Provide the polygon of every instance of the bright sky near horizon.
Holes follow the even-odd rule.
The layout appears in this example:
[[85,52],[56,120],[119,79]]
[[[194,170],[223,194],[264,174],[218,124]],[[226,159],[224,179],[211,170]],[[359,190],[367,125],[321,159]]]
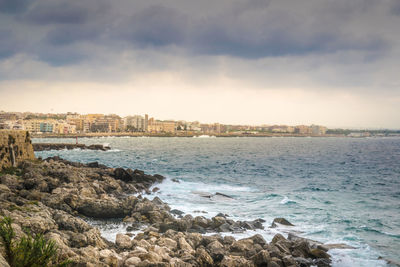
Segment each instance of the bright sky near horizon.
[[58,0],[0,0],[0,110],[11,111],[100,113],[114,113],[123,115],[147,113],[159,119],[168,119],[239,124],[321,124],[330,127],[400,128],[400,0],[306,0],[302,1],[282,0],[223,0],[215,1],[169,0],[84,0],[80,1]]

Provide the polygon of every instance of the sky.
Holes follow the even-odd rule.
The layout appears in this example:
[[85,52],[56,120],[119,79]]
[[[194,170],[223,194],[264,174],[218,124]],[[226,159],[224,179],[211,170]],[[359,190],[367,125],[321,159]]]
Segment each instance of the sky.
[[146,113],[156,118],[234,124],[321,124],[329,127],[376,128],[400,129],[400,0],[213,0],[142,0],[0,0],[0,110],[11,111],[100,113],[125,115]]

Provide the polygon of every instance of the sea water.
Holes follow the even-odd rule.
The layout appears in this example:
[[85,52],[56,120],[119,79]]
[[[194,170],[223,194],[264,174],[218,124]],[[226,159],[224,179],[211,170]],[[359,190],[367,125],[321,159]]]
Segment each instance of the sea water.
[[[112,149],[108,151],[70,150],[36,152],[37,156],[44,158],[57,155],[68,160],[86,163],[96,161],[111,167],[136,168],[151,174],[157,173],[168,177],[164,183],[155,185],[161,190],[147,198],[159,197],[171,206],[188,214],[211,217],[220,212],[228,214],[232,219],[249,220],[260,218],[266,219],[265,230],[249,231],[235,236],[239,238],[261,233],[269,242],[277,232],[287,233],[288,229],[280,228],[276,229],[268,228],[274,217],[284,217],[297,226],[291,230],[301,236],[326,243],[345,243],[357,249],[338,249],[328,251],[333,257],[333,266],[387,266],[384,260],[377,260],[379,256],[400,262],[400,138],[308,138],[294,137],[276,138],[260,137],[220,138],[132,137],[128,138],[112,137],[101,138],[80,138],[78,142],[88,144],[109,144]],[[117,232],[124,232],[124,228],[117,222],[113,222],[114,227],[103,227],[103,235],[112,240]],[[34,142],[75,142],[75,139],[34,139]],[[228,195],[233,199],[217,196],[204,199],[203,194],[213,195],[218,192]],[[171,180],[178,179],[180,184]]]

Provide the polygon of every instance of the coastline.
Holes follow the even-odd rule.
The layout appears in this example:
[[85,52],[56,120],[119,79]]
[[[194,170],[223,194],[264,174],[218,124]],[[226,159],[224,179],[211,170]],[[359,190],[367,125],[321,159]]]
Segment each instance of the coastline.
[[[70,258],[76,262],[78,266],[312,266],[330,266],[331,256],[327,253],[331,247],[291,235],[287,238],[278,233],[269,244],[259,235],[239,240],[227,235],[223,237],[221,233],[250,230],[264,227],[262,220],[246,221],[241,222],[230,220],[228,215],[220,214],[210,219],[199,216],[184,215],[170,209],[168,205],[156,197],[151,201],[141,195],[142,193],[151,194],[149,188],[156,183],[162,182],[165,178],[160,175],[147,175],[142,171],[118,168],[113,169],[94,162],[86,164],[71,162],[55,157],[42,161],[25,161],[14,174],[1,174],[1,215],[13,218],[17,225],[29,228],[34,232],[43,232],[47,238],[55,240],[65,258]],[[115,244],[104,239],[98,229],[91,226],[82,218],[117,219],[129,224],[129,232],[117,234]],[[133,237],[130,231],[139,229],[146,228]],[[288,223],[279,219],[273,223]]]
[[32,134],[32,138],[80,138],[105,137],[185,137],[189,138],[196,137],[208,136],[219,137],[347,137],[347,136],[340,134],[311,135],[303,134],[274,134],[270,133],[256,134],[245,134],[213,133],[206,134],[188,133],[153,133],[131,132],[122,132],[118,133],[117,132],[113,133],[90,133],[68,134]]

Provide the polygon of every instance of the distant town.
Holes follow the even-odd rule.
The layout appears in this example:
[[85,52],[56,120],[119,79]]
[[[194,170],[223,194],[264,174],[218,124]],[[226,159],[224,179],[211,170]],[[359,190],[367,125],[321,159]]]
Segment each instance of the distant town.
[[400,130],[364,130],[332,129],[319,125],[298,125],[294,126],[282,125],[230,125],[217,123],[207,124],[201,123],[197,121],[190,122],[181,120],[176,121],[172,120],[158,120],[148,115],[136,115],[121,117],[115,114],[81,114],[69,112],[60,114],[46,113],[16,112],[10,112],[0,111],[0,129],[5,129],[24,130],[28,131],[34,136],[97,136],[101,135],[130,136],[199,136],[203,135],[222,136],[341,136],[358,137],[381,136],[400,136]]

